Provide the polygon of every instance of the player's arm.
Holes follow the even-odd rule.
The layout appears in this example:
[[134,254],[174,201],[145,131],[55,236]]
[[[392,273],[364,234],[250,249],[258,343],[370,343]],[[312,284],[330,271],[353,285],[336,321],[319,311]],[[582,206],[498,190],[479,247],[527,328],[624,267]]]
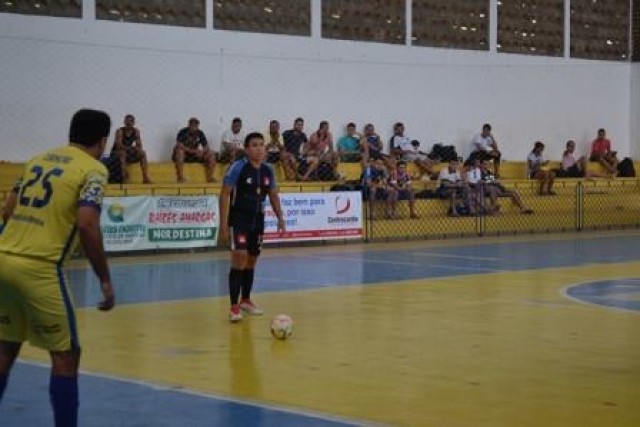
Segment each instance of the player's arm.
[[286,227],[282,211],[280,200],[277,189],[276,189],[275,185],[270,188],[268,193],[270,202],[272,208],[274,213],[278,219],[278,224],[277,228],[279,232],[286,232]]
[[18,194],[22,184],[22,178],[20,178],[14,185],[12,189],[7,196],[1,211],[1,216],[4,224],[6,224],[9,219],[12,215],[16,207],[18,198]]
[[104,191],[104,186],[106,182],[106,177],[102,174],[96,172],[89,175],[86,182],[81,191],[78,203],[78,215],[77,226],[80,242],[83,250],[100,282],[103,299],[98,305],[99,310],[110,310],[114,305],[114,293],[110,275],[100,227],[100,213]]
[[229,219],[229,208],[231,193],[233,186],[225,183],[221,188],[219,204],[220,214],[220,236],[222,241],[227,241],[229,234],[228,217]]

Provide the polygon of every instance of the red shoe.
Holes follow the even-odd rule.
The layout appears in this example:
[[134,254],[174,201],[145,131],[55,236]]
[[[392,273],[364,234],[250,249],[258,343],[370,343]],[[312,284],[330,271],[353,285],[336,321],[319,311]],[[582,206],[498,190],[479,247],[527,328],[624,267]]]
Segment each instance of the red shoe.
[[252,315],[261,315],[263,314],[263,310],[262,310],[255,305],[250,299],[246,299],[241,301],[239,307],[243,310]]
[[236,322],[241,321],[243,317],[241,312],[240,310],[240,306],[236,304],[231,306],[229,314],[229,320],[232,322]]

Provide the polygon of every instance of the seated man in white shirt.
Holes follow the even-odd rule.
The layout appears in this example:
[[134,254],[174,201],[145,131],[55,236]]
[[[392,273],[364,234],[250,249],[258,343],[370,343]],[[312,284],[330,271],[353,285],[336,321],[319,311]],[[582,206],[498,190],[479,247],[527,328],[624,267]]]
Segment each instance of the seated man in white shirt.
[[416,140],[413,140],[403,135],[404,127],[402,126],[391,139],[392,145],[392,151],[398,160],[402,160],[408,163],[413,163],[418,167],[421,176],[425,175],[430,175],[432,172],[433,162],[427,156],[427,155],[419,150],[420,142]]
[[453,160],[449,162],[448,167],[441,170],[439,176],[439,185],[436,190],[436,194],[443,199],[450,198],[450,208],[449,212],[451,216],[458,216],[459,214],[456,203],[456,196],[461,196],[462,200],[469,203],[469,187],[467,183],[463,181],[459,171],[459,164],[457,160]]
[[475,135],[471,143],[470,154],[465,163],[468,166],[473,165],[475,160],[478,159],[484,161],[492,160],[494,165],[494,173],[496,177],[500,177],[499,170],[501,157],[501,153],[498,149],[497,143],[492,133],[492,129],[490,124],[483,124],[482,133]]
[[223,134],[221,140],[220,155],[219,162],[232,163],[244,156],[244,151],[243,147],[245,136],[244,132],[242,130],[242,120],[237,117],[232,120],[231,128],[226,130]]

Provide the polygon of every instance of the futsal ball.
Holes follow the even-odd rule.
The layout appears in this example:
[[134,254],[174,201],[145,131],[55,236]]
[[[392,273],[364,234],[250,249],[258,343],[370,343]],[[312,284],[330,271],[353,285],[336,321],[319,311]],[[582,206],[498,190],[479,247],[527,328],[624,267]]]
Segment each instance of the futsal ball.
[[282,340],[285,340],[291,336],[293,331],[293,321],[291,317],[285,314],[279,314],[272,319],[270,326],[271,333],[274,338]]

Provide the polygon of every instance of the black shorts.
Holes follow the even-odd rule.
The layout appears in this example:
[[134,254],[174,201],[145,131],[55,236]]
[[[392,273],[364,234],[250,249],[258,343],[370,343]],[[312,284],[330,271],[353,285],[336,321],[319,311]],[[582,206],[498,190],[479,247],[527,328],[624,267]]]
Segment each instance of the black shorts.
[[578,166],[574,164],[566,170],[560,169],[556,171],[556,176],[559,178],[580,178],[585,176],[584,172],[580,170]]
[[231,250],[246,250],[251,256],[259,256],[261,252],[263,240],[263,230],[252,230],[248,227],[234,226],[230,228],[230,236]]

